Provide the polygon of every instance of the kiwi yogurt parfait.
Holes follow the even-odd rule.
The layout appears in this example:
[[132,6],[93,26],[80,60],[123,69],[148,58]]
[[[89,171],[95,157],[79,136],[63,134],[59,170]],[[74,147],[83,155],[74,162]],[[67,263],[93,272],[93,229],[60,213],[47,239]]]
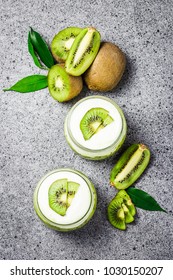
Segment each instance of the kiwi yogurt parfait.
[[70,231],[78,229],[82,227],[87,224],[92,217],[95,211],[97,203],[97,196],[95,188],[91,181],[82,173],[78,171],[71,169],[65,168],[54,170],[45,175],[40,181],[37,186],[34,193],[34,208],[39,218],[49,227],[56,230],[61,231]]
[[99,160],[107,158],[111,156],[117,152],[123,144],[126,137],[127,129],[126,119],[125,118],[123,112],[119,106],[115,102],[109,98],[95,95],[84,98],[76,103],[71,109],[67,115],[64,126],[64,130],[66,139],[71,148],[78,154],[83,157],[92,160]]

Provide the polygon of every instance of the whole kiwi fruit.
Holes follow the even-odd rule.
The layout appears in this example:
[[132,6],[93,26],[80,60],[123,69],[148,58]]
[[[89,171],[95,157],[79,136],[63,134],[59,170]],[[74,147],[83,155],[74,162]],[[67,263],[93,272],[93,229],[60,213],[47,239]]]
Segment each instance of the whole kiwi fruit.
[[119,82],[124,72],[126,64],[126,59],[124,54],[120,48],[114,44],[110,42],[102,42],[98,53],[94,61],[84,74],[84,79],[89,89],[99,91],[109,91],[113,89]]

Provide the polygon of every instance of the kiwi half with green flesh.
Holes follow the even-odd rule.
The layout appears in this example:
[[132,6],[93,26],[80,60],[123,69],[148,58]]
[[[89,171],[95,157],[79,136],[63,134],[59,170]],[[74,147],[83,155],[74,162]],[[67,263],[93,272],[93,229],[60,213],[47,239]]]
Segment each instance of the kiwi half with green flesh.
[[81,184],[75,183],[77,182],[68,181],[68,184],[67,189],[68,187],[67,196],[67,207],[68,207],[70,206],[75,195],[78,190],[78,189],[80,185]]
[[74,76],[79,76],[85,72],[89,67],[94,60],[98,52],[100,45],[100,33],[93,27],[88,27],[83,29],[75,39],[71,47],[66,61],[65,64],[66,71],[70,74]]
[[51,43],[51,50],[54,57],[57,62],[64,62],[67,58],[69,51],[75,39],[82,29],[78,27],[69,27],[62,30],[57,34],[54,37]]
[[65,102],[70,100],[75,97],[81,92],[83,85],[82,79],[81,76],[75,77],[72,76],[67,73],[66,72],[64,68],[64,64],[57,64],[53,66],[49,69],[48,76],[48,85],[49,91],[52,97],[56,100],[60,102]]
[[113,120],[114,119],[110,116],[108,111],[103,108],[97,107],[99,108],[93,108],[87,111],[80,122],[80,128],[84,138],[86,140],[90,139],[91,137],[101,129],[105,127],[106,125],[110,124]]
[[150,158],[150,152],[148,148],[143,144],[133,144],[126,150],[120,158],[117,163],[112,170],[110,176],[110,183],[118,189],[126,189],[136,181],[144,171],[146,168],[149,162]]
[[66,214],[67,206],[67,179],[59,179],[52,183],[49,189],[48,194],[49,204],[50,208],[56,212],[57,213],[63,216]]
[[107,212],[109,222],[116,228],[123,230],[127,229],[126,228],[125,217],[124,211],[122,207],[123,200],[120,198],[116,198],[116,197],[109,203],[108,207]]

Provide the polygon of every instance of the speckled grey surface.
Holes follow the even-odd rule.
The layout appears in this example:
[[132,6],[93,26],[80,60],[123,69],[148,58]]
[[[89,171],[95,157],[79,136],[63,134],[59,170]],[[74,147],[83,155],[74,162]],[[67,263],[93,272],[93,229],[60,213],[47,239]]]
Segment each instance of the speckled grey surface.
[[[0,259],[173,259],[173,187],[172,172],[173,156],[172,152],[173,128],[172,124],[173,112],[172,86],[173,34],[172,22],[173,6],[172,1],[150,0],[85,1],[55,0],[37,1],[31,0],[25,1],[7,0],[1,2],[1,31],[0,35],[1,43],[0,53],[1,61],[1,88],[10,86],[23,77],[36,73],[45,73],[35,67],[27,49],[27,36],[30,25],[34,28],[50,43],[54,35],[60,30],[68,26],[83,26],[93,25],[101,32],[102,40],[106,40],[116,43],[125,52],[127,59],[127,68],[122,80],[116,89],[106,94],[120,105],[124,111],[128,125],[128,134],[123,149],[134,142],[143,142],[149,146],[152,154],[150,166],[135,185],[150,193],[169,213],[151,212],[139,210],[134,224],[129,225],[126,232],[122,232],[115,229],[109,224],[106,218],[106,206],[115,194],[115,190],[109,186],[109,172],[119,156],[100,162],[93,162],[82,159],[73,152],[66,143],[63,131],[64,119],[68,111],[76,101],[94,93],[85,88],[79,97],[67,104],[60,104],[51,98],[47,89],[33,93],[23,94],[12,92],[1,92],[0,111],[1,124],[0,129],[0,222]],[[59,233],[45,227],[37,217],[33,209],[32,197],[36,185],[40,178],[48,172],[57,167],[70,167],[84,172],[92,181],[97,189],[98,197],[98,204],[96,212],[89,224],[79,231],[68,233]]]

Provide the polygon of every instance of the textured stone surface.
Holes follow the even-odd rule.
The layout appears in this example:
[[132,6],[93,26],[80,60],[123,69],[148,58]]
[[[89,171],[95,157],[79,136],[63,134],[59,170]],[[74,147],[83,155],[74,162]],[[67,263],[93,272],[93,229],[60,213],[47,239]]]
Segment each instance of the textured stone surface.
[[[23,77],[36,73],[45,73],[35,67],[27,50],[27,35],[30,26],[42,34],[49,44],[58,31],[68,26],[83,26],[93,25],[100,31],[103,40],[114,42],[125,52],[127,59],[127,68],[122,80],[116,89],[106,94],[120,105],[124,111],[128,125],[127,139],[124,145],[124,149],[133,142],[143,142],[149,146],[152,154],[150,166],[142,177],[137,181],[136,186],[150,193],[168,211],[168,215],[160,212],[150,212],[139,210],[134,224],[130,225],[125,233],[115,229],[109,224],[106,218],[106,206],[115,194],[115,190],[109,186],[109,174],[118,156],[101,162],[93,162],[87,161],[74,154],[65,141],[63,130],[64,119],[68,111],[75,102],[85,96],[94,94],[85,88],[79,97],[67,104],[60,104],[53,100],[46,89],[33,93],[23,94],[12,92],[1,92],[0,129],[0,199],[1,203],[0,210],[1,223],[0,232],[0,259],[173,259],[173,216],[172,171],[173,157],[172,150],[173,128],[172,124],[173,110],[172,88],[173,34],[172,22],[173,6],[171,0],[163,1],[159,0],[91,1],[50,0],[38,1],[31,0],[25,1],[7,0],[1,2],[1,31],[0,35],[1,43],[0,53],[1,61],[1,88],[10,86]],[[98,205],[95,215],[88,225],[78,231],[70,233],[60,233],[49,229],[42,224],[34,212],[32,198],[36,184],[45,173],[57,167],[69,167],[78,169],[85,173],[93,182],[98,192]]]

